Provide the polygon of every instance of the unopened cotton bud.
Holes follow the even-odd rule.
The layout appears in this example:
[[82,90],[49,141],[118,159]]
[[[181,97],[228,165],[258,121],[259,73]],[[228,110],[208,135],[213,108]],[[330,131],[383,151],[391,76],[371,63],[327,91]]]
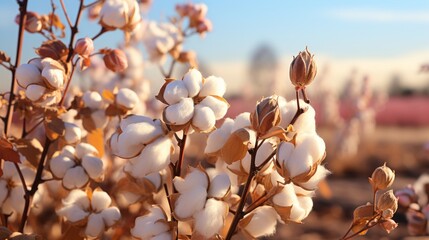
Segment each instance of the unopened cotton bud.
[[317,67],[315,62],[313,58],[314,56],[309,52],[307,48],[303,52],[299,52],[298,56],[294,58],[290,66],[289,76],[292,83],[295,87],[300,89],[304,88],[312,82],[317,72]]
[[88,57],[94,50],[94,47],[93,42],[91,38],[86,37],[78,40],[77,41],[74,50],[76,53],[82,56]]
[[393,213],[395,213],[398,207],[398,201],[396,197],[393,192],[393,190],[390,190],[382,194],[378,200],[377,205],[377,210],[382,211],[382,212],[389,209],[393,211]]
[[[29,11],[26,14],[27,16],[24,27],[25,27],[25,30],[31,33],[40,32],[42,29],[42,24],[40,16],[35,12]],[[20,24],[20,15],[17,15],[15,19],[16,24]]]
[[197,56],[195,52],[193,51],[188,51],[184,52],[180,52],[179,57],[178,55],[177,61],[181,62],[182,63],[189,63],[190,66],[195,67],[197,66]]
[[198,22],[196,27],[196,31],[201,34],[203,34],[203,33],[212,31],[213,27],[212,23],[209,19],[205,19],[203,20]]
[[269,97],[263,99],[257,103],[256,109],[250,116],[250,120],[253,128],[259,135],[263,135],[269,131],[272,127],[277,126],[280,122],[281,118],[280,117],[280,111],[277,100],[277,96],[273,96]]
[[191,13],[193,6],[191,3],[187,3],[183,4],[177,4],[175,7],[176,12],[182,17],[189,16],[190,12]]
[[406,187],[408,188],[401,189],[395,192],[395,195],[398,199],[398,204],[400,207],[407,208],[411,205],[409,204],[416,203],[418,198],[418,197],[414,190],[411,186]]
[[372,176],[370,179],[370,181],[373,187],[374,191],[380,190],[384,190],[392,185],[395,178],[395,173],[388,167],[387,167],[385,163],[384,165],[377,168],[376,168],[372,174]]
[[107,50],[103,58],[103,60],[105,64],[108,69],[114,72],[121,72],[125,70],[128,66],[128,63],[127,58],[125,54],[122,50],[116,49],[112,49],[114,50]]

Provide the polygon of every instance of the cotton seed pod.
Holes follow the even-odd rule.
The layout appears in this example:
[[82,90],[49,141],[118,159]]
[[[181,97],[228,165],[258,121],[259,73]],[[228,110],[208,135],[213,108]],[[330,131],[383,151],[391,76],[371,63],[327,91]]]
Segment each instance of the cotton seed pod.
[[392,185],[395,178],[395,172],[393,171],[388,167],[387,167],[385,163],[384,165],[377,168],[376,168],[372,174],[372,177],[370,178],[370,182],[372,186],[374,191],[380,190],[384,190]]
[[[40,32],[42,29],[42,22],[40,16],[36,12],[28,11],[26,15],[27,15],[27,17],[25,23],[25,30],[31,33],[33,33]],[[16,24],[20,24],[20,15],[18,14],[15,19]]]
[[108,69],[114,72],[121,72],[125,70],[128,66],[128,62],[125,54],[122,50],[116,49],[112,49],[114,50],[109,49],[104,51],[105,53],[103,60],[105,64]]
[[280,122],[281,118],[276,95],[272,95],[274,96],[268,97],[263,99],[257,103],[256,110],[250,115],[250,119],[253,129],[257,132],[259,136],[263,135],[269,131],[272,127],[277,126]]
[[393,192],[393,190],[390,190],[382,194],[378,200],[377,205],[377,210],[382,211],[382,212],[386,210],[392,210],[394,214],[395,213],[398,207],[398,201],[396,197]]
[[94,46],[93,42],[91,38],[86,37],[78,40],[77,41],[75,45],[74,51],[79,55],[88,57],[94,50]]
[[299,52],[298,56],[294,58],[290,66],[289,76],[292,83],[297,89],[303,89],[313,81],[316,75],[317,71],[317,67],[312,54],[308,51],[307,47],[304,52]]

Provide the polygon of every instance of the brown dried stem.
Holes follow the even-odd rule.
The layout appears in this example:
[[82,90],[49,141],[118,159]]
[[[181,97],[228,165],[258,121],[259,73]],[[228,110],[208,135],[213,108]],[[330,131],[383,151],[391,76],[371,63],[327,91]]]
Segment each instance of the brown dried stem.
[[20,17],[20,21],[18,35],[17,47],[16,58],[15,63],[11,70],[12,72],[12,79],[9,99],[7,111],[5,118],[5,135],[7,136],[9,128],[12,122],[13,115],[14,109],[13,98],[14,100],[14,94],[16,90],[16,69],[20,63],[23,43],[24,35],[24,27],[27,17],[27,10],[28,0],[24,0],[20,1],[17,1],[18,5],[19,5]]
[[64,91],[61,99],[58,105],[58,106],[62,106],[64,102],[66,96],[74,73],[78,59],[72,64],[71,74],[70,72],[69,78],[66,84],[66,87]]
[[70,28],[72,28],[72,23],[67,11],[63,0],[60,0],[61,6],[67,21]]
[[44,148],[39,161],[34,181],[33,182],[31,189],[26,191],[24,196],[25,200],[24,210],[23,211],[20,224],[19,231],[23,233],[28,218],[31,202],[34,196],[38,189],[38,187],[42,182],[43,184],[42,175],[49,148],[51,144],[52,143],[50,139],[46,137]]
[[95,40],[103,34],[109,31],[110,31],[110,30],[104,27],[103,26],[100,30],[95,36],[91,38],[93,41]]
[[[246,199],[250,189],[250,186],[253,180],[255,175],[257,172],[256,164],[256,160],[257,148],[255,148],[250,151],[251,157],[250,168],[248,177],[246,182],[244,186],[244,189],[240,197],[240,201],[234,217],[229,229],[226,237],[225,240],[230,240],[234,234],[238,225],[239,221],[245,216],[244,207],[246,203]],[[258,140],[257,138],[255,145],[256,146],[258,146]]]
[[352,223],[352,224],[346,233],[340,240],[345,240],[350,239],[356,236],[357,236],[363,232],[366,231],[375,226],[378,224],[378,221],[381,216],[381,214],[379,213],[377,214],[376,214],[370,219],[368,221],[362,229],[356,232],[349,236],[347,236],[350,232],[354,226],[354,223]]
[[[84,0],[80,0],[78,11],[75,23],[73,26],[70,23],[71,35],[69,45],[69,50],[66,62],[69,62],[73,56],[74,54],[74,50],[73,46],[75,37],[78,32],[78,27],[81,15],[83,11],[83,6]],[[62,0],[61,1],[62,3]]]
[[187,139],[187,135],[185,130],[182,138],[178,143],[180,149],[178,162],[176,163],[175,167],[175,171],[174,175],[180,177],[181,175],[181,171],[184,159],[184,152],[186,144]]

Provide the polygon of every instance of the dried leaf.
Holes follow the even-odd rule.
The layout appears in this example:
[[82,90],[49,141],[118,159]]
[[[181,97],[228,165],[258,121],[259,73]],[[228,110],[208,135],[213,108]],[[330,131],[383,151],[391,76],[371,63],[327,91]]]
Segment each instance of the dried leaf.
[[115,100],[115,96],[112,91],[105,89],[104,91],[103,89],[102,96],[103,98],[111,102],[114,102]]
[[50,17],[50,21],[52,22],[52,26],[56,28],[61,30],[61,33],[60,38],[66,37],[65,36],[65,26],[61,21],[61,20],[57,14],[52,13],[48,16]]
[[61,136],[63,136],[65,133],[65,124],[63,120],[57,117],[53,117],[52,119],[47,119],[44,124],[45,124],[46,133],[47,137],[51,140],[54,140]]
[[111,104],[106,108],[105,112],[106,116],[111,116],[109,117],[117,116],[121,116],[126,114],[128,110],[120,108],[115,105]]
[[321,196],[326,199],[331,199],[333,194],[331,188],[329,186],[328,182],[325,180],[321,180],[318,185],[318,190]]
[[19,139],[15,141],[16,147],[18,152],[24,156],[30,163],[32,165],[36,167],[40,158],[41,154],[43,150],[43,147],[39,141],[35,138],[31,139]]
[[10,60],[10,58],[5,52],[0,50],[0,63],[5,62],[9,62]]
[[98,150],[98,155],[100,158],[104,156],[104,134],[103,129],[98,128],[94,130],[89,132],[88,133],[86,139],[87,137],[87,142],[93,146]]
[[6,161],[17,163],[20,163],[20,158],[19,154],[11,142],[10,142],[5,138],[0,138],[0,159],[2,159]]
[[250,138],[250,133],[246,129],[242,128],[240,129],[239,129],[233,133],[231,135],[226,142],[222,148],[220,152],[222,158],[227,164],[231,164],[244,158],[246,154],[248,149],[248,145]]

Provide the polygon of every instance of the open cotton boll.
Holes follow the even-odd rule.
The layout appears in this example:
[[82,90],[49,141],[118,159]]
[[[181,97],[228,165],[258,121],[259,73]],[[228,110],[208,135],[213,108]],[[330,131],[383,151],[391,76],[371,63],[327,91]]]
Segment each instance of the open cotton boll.
[[86,193],[80,189],[75,189],[71,191],[70,191],[69,195],[64,199],[62,201],[63,205],[67,206],[68,205],[76,205],[83,209],[88,209],[90,205],[90,202]]
[[174,104],[178,102],[182,99],[188,97],[188,91],[185,85],[184,81],[179,80],[175,80],[169,83],[168,83],[165,89],[163,97],[168,104]]
[[152,206],[149,210],[150,212],[143,216],[136,218],[135,222],[135,226],[131,229],[131,233],[134,237],[142,239],[148,239],[152,237],[156,236],[168,231],[169,227],[167,223],[159,220],[165,220],[165,216],[163,211],[157,206]]
[[64,147],[63,148],[60,154],[60,155],[64,155],[62,156],[67,157],[71,159],[74,159],[75,157],[76,150],[75,149],[73,146],[68,145]]
[[233,127],[234,122],[232,119],[228,118],[227,117],[221,127],[211,132],[207,139],[206,146],[204,152],[205,153],[212,153],[216,152],[221,149],[230,136],[232,127]]
[[100,158],[92,156],[87,156],[89,155],[82,157],[82,165],[86,172],[88,174],[90,178],[96,180],[103,176],[103,162]]
[[190,173],[188,173],[184,179],[180,177],[175,177],[173,181],[175,188],[181,193],[185,193],[183,192],[189,191],[196,187],[202,187],[206,189],[208,188],[209,182],[208,176],[203,172],[195,168],[193,168]]
[[293,144],[289,142],[281,142],[278,147],[277,152],[277,159],[276,159],[280,164],[280,165],[284,166],[287,161],[291,158],[293,151],[294,153],[295,148],[294,144]]
[[65,174],[63,180],[63,186],[68,189],[80,188],[84,186],[89,180],[89,178],[84,169],[80,166],[75,166],[77,167],[70,168]]
[[197,232],[201,234],[206,238],[209,239],[221,230],[224,225],[224,221],[227,213],[227,203],[213,199],[208,199],[204,209],[198,212],[194,215],[195,223],[194,227]]
[[292,183],[291,183],[284,185],[283,189],[278,194],[274,195],[272,199],[273,203],[279,206],[286,207],[293,206],[291,205],[296,205],[298,200],[295,192],[294,187]]
[[83,94],[82,99],[86,107],[88,107],[92,109],[97,109],[102,108],[102,107],[104,103],[102,97],[98,92],[92,91],[88,91]]
[[202,75],[198,70],[194,69],[190,69],[185,75],[184,74],[183,81],[188,91],[188,95],[189,97],[193,97],[197,95],[200,91],[203,84],[202,81]]
[[[300,99],[300,107],[307,110],[302,114],[301,114],[293,125],[296,131],[301,132],[315,132],[316,128],[315,123],[315,111],[313,107]],[[280,102],[281,106],[280,109],[281,117],[281,121],[279,125],[280,126],[286,129],[292,120],[297,110],[297,103],[295,99],[286,103]]]
[[124,170],[129,173],[136,178],[140,178],[146,175],[154,172],[158,172],[166,167],[170,162],[170,152],[172,144],[170,138],[166,137],[162,137],[147,145],[140,154],[139,156],[130,160],[131,164],[126,165]]
[[224,173],[219,173],[221,174],[217,175],[211,180],[209,189],[208,194],[209,197],[219,198],[217,199],[223,198],[227,194],[231,187],[231,182],[229,177],[228,174]]
[[42,83],[41,73],[40,71],[35,65],[31,64],[20,64],[16,70],[16,75],[17,81],[20,87],[27,88],[28,85],[33,84],[38,84]]
[[154,121],[154,120],[146,116],[140,115],[129,115],[127,116],[126,116],[120,121],[119,126],[122,131],[124,131],[128,125],[135,123],[139,123],[144,122],[152,125],[153,124],[157,126],[160,125],[158,121]]
[[204,206],[206,201],[207,193],[206,188],[201,186],[197,186],[192,189],[181,194],[175,203],[174,209],[174,213],[177,218],[182,219],[186,219],[192,217],[194,213],[195,213],[201,210]]
[[73,144],[79,142],[81,139],[81,134],[82,134],[81,130],[76,124],[68,122],[64,122],[65,126],[65,130],[64,139],[65,140],[67,144]]
[[203,106],[197,105],[195,108],[194,115],[192,119],[192,125],[197,129],[203,132],[206,132],[212,130],[215,125],[216,121],[216,118],[214,113],[211,108]]
[[223,78],[214,76],[210,76],[205,79],[205,80],[201,90],[200,91],[199,96],[203,97],[213,95],[222,97],[225,94],[226,90],[226,84]]
[[84,211],[80,206],[76,205],[67,205],[57,211],[57,214],[64,217],[69,221],[71,222],[75,222],[79,221],[83,219],[89,215],[89,212]]
[[64,84],[64,73],[62,70],[58,69],[51,68],[45,67],[42,71],[41,75],[43,76],[46,81],[47,84],[51,87],[55,89],[57,89],[61,88]]
[[105,209],[109,207],[111,203],[112,202],[110,197],[106,192],[99,190],[95,190],[92,195],[91,202],[91,207],[93,211],[98,213]]
[[296,140],[296,144],[300,147],[305,147],[310,155],[311,155],[314,161],[315,162],[322,159],[325,153],[325,149],[326,149],[324,140],[319,136],[315,133],[301,133],[303,134],[298,134]]
[[40,85],[34,84],[30,84],[32,85],[28,85],[25,92],[27,98],[32,101],[36,101],[40,100],[45,93],[46,92],[46,88]]
[[116,97],[115,99],[117,104],[127,109],[132,109],[136,106],[139,101],[139,99],[136,93],[130,89],[126,88],[121,88],[116,95]]
[[109,227],[113,225],[118,221],[120,220],[121,216],[121,214],[118,208],[116,207],[110,207],[105,209],[101,212],[103,219],[106,225],[107,226]]
[[108,120],[105,114],[105,110],[101,109],[96,111],[91,114],[91,117],[93,121],[97,127],[98,128],[104,128],[107,124]]
[[199,105],[208,107],[214,112],[216,119],[217,120],[218,120],[224,117],[227,111],[229,106],[228,103],[217,98],[212,96],[206,96],[199,104]]
[[292,207],[292,209],[290,217],[293,220],[299,222],[305,219],[311,211],[313,206],[313,202],[311,198],[312,197],[303,196],[299,196],[297,199],[299,204]]
[[98,151],[95,147],[90,144],[86,143],[80,143],[75,147],[76,151],[75,153],[76,157],[80,159],[87,155],[98,155]]
[[269,206],[262,206],[257,208],[251,213],[255,214],[249,223],[245,228],[246,231],[251,235],[256,238],[260,238],[259,237],[271,235],[275,233],[277,220],[277,214],[275,210],[271,207]]
[[53,175],[58,178],[63,178],[67,171],[71,168],[75,166],[76,164],[74,160],[68,157],[61,154],[51,159],[50,164],[50,171],[51,169]]
[[103,219],[103,217],[101,213],[94,213],[89,215],[88,220],[85,231],[85,235],[89,236],[94,238],[99,236],[105,229],[105,225]]
[[182,125],[188,122],[192,119],[194,112],[194,103],[192,99],[190,98],[184,98],[181,100],[176,104],[168,106],[164,111],[165,117],[167,122],[173,124],[178,125]]

